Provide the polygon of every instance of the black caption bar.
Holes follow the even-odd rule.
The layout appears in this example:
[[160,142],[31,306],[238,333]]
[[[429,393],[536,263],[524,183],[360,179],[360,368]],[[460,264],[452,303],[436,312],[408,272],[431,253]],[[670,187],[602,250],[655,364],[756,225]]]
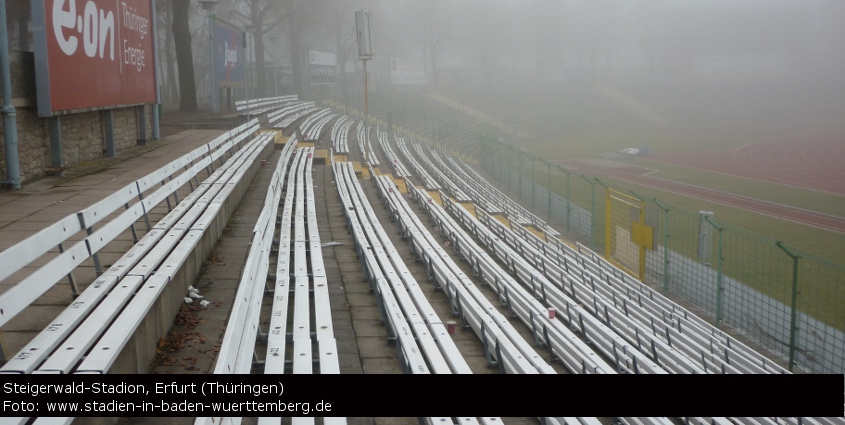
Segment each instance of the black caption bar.
[[670,417],[723,416],[747,417],[770,416],[792,417],[809,416],[842,417],[845,375],[678,375],[656,376],[632,375],[362,375],[0,375],[1,416],[62,416],[85,417],[110,416],[316,416],[320,417],[439,416],[451,417],[468,416],[666,416]]

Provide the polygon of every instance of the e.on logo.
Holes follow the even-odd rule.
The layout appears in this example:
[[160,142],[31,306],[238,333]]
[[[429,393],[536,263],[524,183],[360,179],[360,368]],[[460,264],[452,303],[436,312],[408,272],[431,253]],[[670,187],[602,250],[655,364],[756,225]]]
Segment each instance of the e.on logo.
[[54,0],[52,11],[53,30],[58,44],[61,49],[66,55],[71,56],[76,52],[81,36],[84,53],[89,57],[95,57],[104,58],[108,44],[108,58],[114,61],[115,41],[115,19],[114,12],[98,9],[96,4],[90,0],[86,3],[82,15],[77,15],[76,0]]

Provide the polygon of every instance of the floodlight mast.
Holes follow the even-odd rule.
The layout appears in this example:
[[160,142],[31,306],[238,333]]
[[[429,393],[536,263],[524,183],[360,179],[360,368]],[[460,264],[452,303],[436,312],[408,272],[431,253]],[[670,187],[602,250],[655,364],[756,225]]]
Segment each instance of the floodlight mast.
[[363,153],[366,167],[370,162],[369,144],[367,142],[369,135],[369,125],[368,120],[369,116],[368,107],[368,82],[367,61],[372,59],[373,56],[371,42],[369,20],[369,12],[365,10],[355,11],[358,48],[358,59],[363,61],[364,79],[365,116],[364,118],[365,140],[361,142],[365,148]]

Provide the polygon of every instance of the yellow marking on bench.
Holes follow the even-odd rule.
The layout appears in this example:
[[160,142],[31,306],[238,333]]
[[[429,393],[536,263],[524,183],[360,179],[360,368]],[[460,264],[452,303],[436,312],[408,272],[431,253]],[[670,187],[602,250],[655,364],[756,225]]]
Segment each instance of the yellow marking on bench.
[[524,225],[523,227],[527,229],[530,232],[542,240],[546,241],[546,236],[545,232],[542,231],[531,225]]
[[314,151],[314,163],[317,164],[324,164],[328,163],[328,150],[326,149],[318,149]]
[[489,214],[492,216],[496,219],[510,228],[511,228],[511,223],[509,219],[504,216],[500,214]]
[[298,148],[310,148],[315,147],[314,143],[310,142],[299,142],[297,145]]
[[408,189],[405,180],[402,178],[397,178],[393,176],[391,176],[395,186],[396,186],[398,191],[403,194],[408,193]]
[[344,162],[348,161],[347,156],[348,155],[342,154],[337,154],[335,155],[334,156],[334,161],[337,162]]
[[442,198],[440,194],[440,191],[434,190],[427,190],[427,192],[434,200],[437,204],[441,206],[443,205],[442,200]]
[[461,202],[460,205],[462,206],[476,218],[477,218],[477,216],[475,208],[473,203],[469,202]]
[[563,238],[565,237],[561,236],[558,236],[557,239],[561,242],[573,249],[577,251],[577,246],[573,243]]

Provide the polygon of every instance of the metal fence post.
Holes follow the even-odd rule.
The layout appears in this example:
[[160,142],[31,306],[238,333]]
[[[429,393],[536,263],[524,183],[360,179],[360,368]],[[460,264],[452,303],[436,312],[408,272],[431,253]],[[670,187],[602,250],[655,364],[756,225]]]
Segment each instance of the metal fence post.
[[664,225],[664,242],[663,246],[664,248],[663,275],[662,282],[664,296],[668,290],[668,281],[670,264],[669,249],[669,239],[670,235],[669,230],[670,209],[664,205],[658,200],[656,198],[652,198],[652,200],[657,206],[663,210],[665,214]]
[[798,276],[799,260],[801,256],[797,255],[784,244],[778,240],[775,245],[792,258],[793,262],[791,305],[790,332],[789,333],[789,364],[788,368],[791,373],[795,364],[795,359],[796,342],[798,330],[797,317],[798,313],[797,309],[798,283]]
[[536,210],[535,198],[536,190],[536,160],[537,159],[532,156],[528,156],[531,158],[532,170],[532,210]]
[[594,242],[595,236],[595,195],[596,197],[595,188],[595,182],[588,177],[584,174],[581,174],[581,177],[585,179],[591,186],[591,196],[590,219],[590,247],[594,252],[595,248]]
[[548,172],[548,176],[547,199],[547,220],[550,224],[552,217],[552,164],[547,162]]
[[522,155],[523,155],[522,151],[517,151],[518,153],[517,157],[518,161],[518,171],[519,175],[518,176],[519,186],[518,190],[519,198],[520,203],[522,200],[522,188],[523,184],[522,167]]
[[718,231],[717,277],[716,300],[716,328],[721,327],[722,317],[723,286],[722,278],[723,244],[723,228],[715,223],[709,216],[706,215],[702,217],[706,221]]
[[570,181],[571,173],[567,171],[566,174],[566,192],[565,196],[566,206],[566,235],[569,236],[570,230],[571,205],[570,194]]

